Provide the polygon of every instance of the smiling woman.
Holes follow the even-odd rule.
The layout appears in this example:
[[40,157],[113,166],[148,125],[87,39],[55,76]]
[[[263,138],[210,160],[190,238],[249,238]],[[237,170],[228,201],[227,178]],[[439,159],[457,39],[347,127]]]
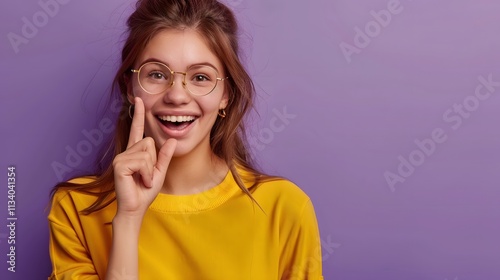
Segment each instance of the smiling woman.
[[[144,102],[146,112],[145,133],[153,138],[159,149],[166,139],[173,138],[177,139],[177,147],[174,152],[175,156],[183,156],[192,155],[197,157],[188,160],[194,163],[206,164],[200,158],[210,158],[210,132],[218,116],[218,112],[225,110],[228,103],[228,93],[224,82],[218,83],[225,72],[222,63],[208,47],[197,31],[187,27],[180,30],[163,30],[153,37],[136,61],[137,70],[131,70],[139,79],[132,78],[128,97],[129,102],[134,104],[133,97],[138,95]],[[186,122],[182,125],[178,125],[177,118],[190,118],[192,122]],[[169,68],[187,70],[184,72],[173,71]],[[198,152],[192,153],[193,149]]]
[[308,196],[290,181],[264,174],[253,167],[246,145],[243,119],[252,105],[254,90],[252,82],[239,60],[236,21],[231,11],[218,1],[142,0],[128,20],[129,36],[122,50],[122,64],[116,75],[115,84],[118,93],[125,104],[122,114],[129,114],[130,118],[118,118],[114,144],[108,149],[114,151],[114,159],[107,169],[94,176],[76,178],[58,185],[53,190],[52,208],[48,218],[50,227],[50,250],[53,267],[52,279],[172,279],[322,279],[320,239],[314,209]]

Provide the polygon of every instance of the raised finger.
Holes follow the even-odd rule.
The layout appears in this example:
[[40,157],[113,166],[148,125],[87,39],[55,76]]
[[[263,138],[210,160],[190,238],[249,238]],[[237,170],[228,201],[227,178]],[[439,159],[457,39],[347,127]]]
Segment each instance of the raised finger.
[[130,130],[129,138],[127,146],[127,150],[129,148],[136,143],[143,139],[144,132],[145,118],[145,111],[144,104],[141,98],[137,97],[134,98],[135,101],[135,105],[133,118]]

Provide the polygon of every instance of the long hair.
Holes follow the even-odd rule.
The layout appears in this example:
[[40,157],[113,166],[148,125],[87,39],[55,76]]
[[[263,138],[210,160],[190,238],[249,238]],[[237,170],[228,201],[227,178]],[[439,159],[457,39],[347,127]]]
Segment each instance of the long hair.
[[[224,5],[215,0],[139,0],[136,5],[136,9],[127,20],[128,36],[123,47],[121,57],[121,64],[113,81],[112,94],[117,94],[123,103],[121,111],[117,121],[114,137],[100,157],[103,163],[106,157],[115,156],[125,151],[130,132],[131,120],[128,116],[128,107],[131,105],[126,97],[127,93],[127,84],[131,74],[130,70],[138,57],[152,38],[161,31],[171,29],[180,29],[189,28],[195,30],[203,38],[210,49],[222,62],[225,72],[229,74],[228,87],[229,102],[225,110],[228,112],[226,118],[217,118],[211,130],[210,137],[211,150],[217,156],[225,161],[242,191],[254,199],[244,182],[251,182],[250,189],[260,183],[274,178],[259,172],[253,165],[245,139],[244,117],[253,105],[255,89],[252,81],[242,64],[239,57],[239,47],[237,37],[238,28],[236,20],[231,10]],[[114,191],[114,177],[112,164],[108,161],[107,165],[97,172],[95,181],[85,184],[76,184],[68,182],[58,183],[51,192],[52,196],[61,188],[80,191],[84,193],[96,195],[96,201],[81,213],[88,214],[103,209],[116,199]],[[242,170],[245,176],[240,175],[237,170]]]

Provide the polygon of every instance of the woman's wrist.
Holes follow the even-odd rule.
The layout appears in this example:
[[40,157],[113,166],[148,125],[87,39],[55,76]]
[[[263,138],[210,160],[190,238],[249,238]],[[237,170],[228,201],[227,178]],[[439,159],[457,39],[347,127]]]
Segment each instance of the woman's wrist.
[[143,218],[144,215],[138,214],[127,213],[123,213],[117,212],[112,222],[112,224],[114,229],[119,228],[123,230],[126,230],[126,232],[135,231],[138,233],[141,227]]
[[134,216],[119,214],[117,213],[112,222],[113,240],[108,265],[106,279],[116,280],[114,279],[138,279],[138,249],[139,235],[142,222],[142,216]]

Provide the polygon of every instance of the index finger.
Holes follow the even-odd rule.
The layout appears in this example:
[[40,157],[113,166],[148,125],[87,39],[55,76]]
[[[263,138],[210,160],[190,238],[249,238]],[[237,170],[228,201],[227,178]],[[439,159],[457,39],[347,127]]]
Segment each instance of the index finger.
[[127,146],[127,150],[129,148],[136,143],[143,139],[144,132],[145,116],[145,111],[144,104],[141,98],[135,97],[134,99],[135,101],[134,112],[131,126],[130,131],[129,138]]

